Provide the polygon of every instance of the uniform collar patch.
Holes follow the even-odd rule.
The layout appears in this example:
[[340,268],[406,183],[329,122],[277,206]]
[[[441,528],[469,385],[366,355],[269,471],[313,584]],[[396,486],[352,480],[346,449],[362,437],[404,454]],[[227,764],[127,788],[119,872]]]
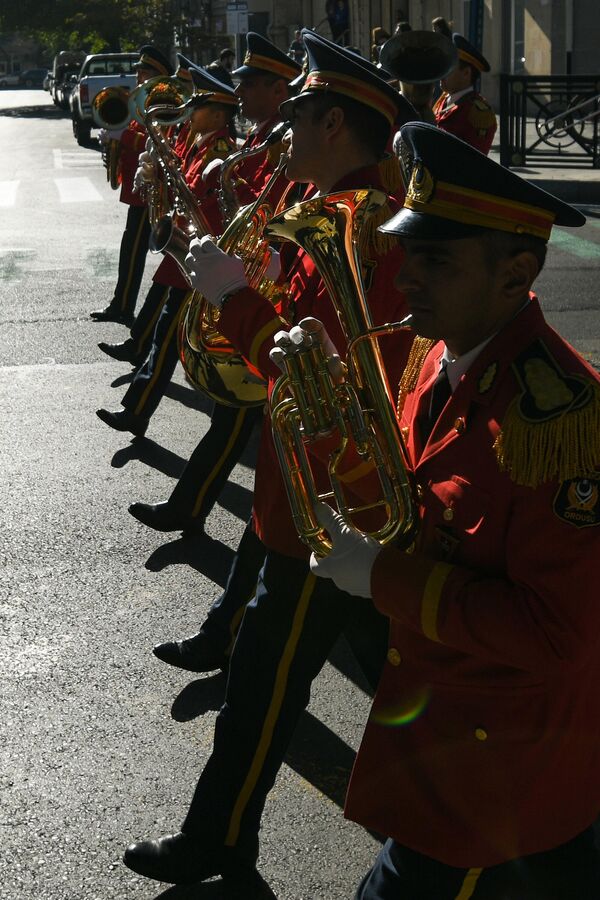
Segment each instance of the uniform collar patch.
[[496,378],[498,370],[498,363],[495,361],[490,363],[479,380],[478,385],[478,390],[479,394],[485,394],[490,390]]

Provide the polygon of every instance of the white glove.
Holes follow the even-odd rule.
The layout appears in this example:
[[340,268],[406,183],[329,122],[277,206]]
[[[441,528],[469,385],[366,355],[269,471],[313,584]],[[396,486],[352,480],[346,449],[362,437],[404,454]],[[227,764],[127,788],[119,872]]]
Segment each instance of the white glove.
[[281,262],[280,253],[274,249],[270,249],[271,255],[265,273],[265,277],[270,280],[277,281],[281,273]]
[[108,140],[119,140],[126,129],[124,128],[114,130],[107,130]]
[[229,255],[223,252],[214,242],[210,236],[205,236],[200,239],[195,239],[190,243],[189,252],[185,259],[185,264],[188,270],[190,283],[192,287],[202,293],[213,306],[220,308],[224,296],[235,292],[248,286],[248,281],[245,274],[242,259],[236,255]]
[[312,553],[310,560],[310,569],[316,576],[331,578],[338,588],[354,596],[371,598],[371,574],[374,562],[382,549],[381,545],[371,537],[364,535],[346,523],[341,516],[324,503],[319,503],[316,512],[319,523],[328,533],[332,542],[332,551],[325,557],[318,557]]
[[270,352],[270,358],[281,370],[285,371],[284,359],[286,355],[309,348],[315,344],[315,340],[319,341],[328,360],[328,367],[335,384],[341,384],[345,377],[345,368],[335,347],[322,323],[318,319],[311,317],[305,317],[298,325],[293,327],[289,332],[280,331],[275,334],[274,340],[275,346]]
[[201,177],[203,181],[207,181],[210,173],[217,169],[221,167],[223,160],[219,158],[216,158],[210,161],[203,170]]
[[104,128],[100,128],[97,135],[99,142],[103,145],[107,145],[110,140],[109,131]]
[[156,166],[151,162],[141,162],[143,156],[147,156],[149,154],[142,153],[139,158],[140,163],[136,171],[133,182],[133,188],[134,192],[139,192],[144,185],[152,183],[156,177]]

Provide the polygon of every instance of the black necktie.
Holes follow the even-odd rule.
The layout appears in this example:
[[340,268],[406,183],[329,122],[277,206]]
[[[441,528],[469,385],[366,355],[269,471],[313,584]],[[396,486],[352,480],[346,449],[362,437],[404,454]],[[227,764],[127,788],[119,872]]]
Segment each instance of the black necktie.
[[420,420],[420,424],[423,446],[427,443],[432,430],[448,400],[452,394],[452,391],[447,372],[447,368],[444,363],[431,389],[429,411],[428,415],[423,415]]

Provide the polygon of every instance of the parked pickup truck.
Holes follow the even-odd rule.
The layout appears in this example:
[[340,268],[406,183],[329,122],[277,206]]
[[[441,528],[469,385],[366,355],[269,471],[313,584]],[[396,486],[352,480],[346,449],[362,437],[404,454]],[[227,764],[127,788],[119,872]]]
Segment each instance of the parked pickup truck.
[[102,89],[109,86],[122,86],[132,90],[136,85],[137,80],[133,66],[139,59],[139,53],[90,54],[84,61],[69,99],[74,135],[79,144],[88,144],[93,125],[92,114],[92,102],[96,94]]

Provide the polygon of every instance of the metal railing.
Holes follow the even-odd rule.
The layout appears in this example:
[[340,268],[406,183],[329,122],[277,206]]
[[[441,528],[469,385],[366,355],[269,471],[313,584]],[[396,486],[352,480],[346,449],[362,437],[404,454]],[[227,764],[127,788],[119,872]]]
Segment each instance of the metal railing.
[[500,88],[500,162],[507,167],[520,167],[533,163],[549,166],[589,166],[600,169],[600,75],[523,76],[502,74]]

